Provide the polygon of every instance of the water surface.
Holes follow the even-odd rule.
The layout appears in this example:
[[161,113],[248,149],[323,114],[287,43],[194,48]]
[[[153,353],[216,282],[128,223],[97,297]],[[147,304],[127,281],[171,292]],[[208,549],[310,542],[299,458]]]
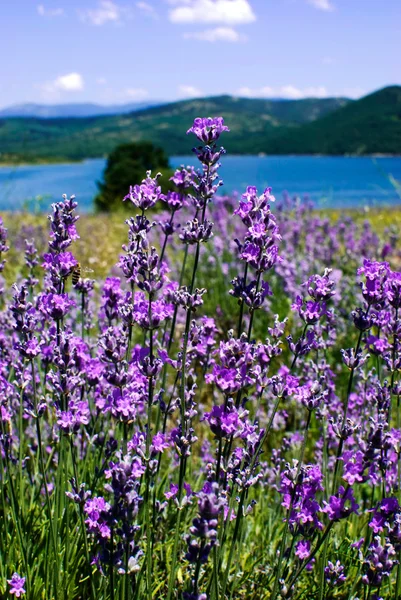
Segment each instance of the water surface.
[[[309,197],[320,207],[351,207],[393,205],[401,202],[400,191],[392,181],[401,182],[401,157],[339,157],[287,156],[223,156],[221,174],[224,181],[221,193],[243,192],[247,185],[255,185],[261,190],[270,185],[278,199],[284,191],[303,198]],[[25,207],[31,210],[47,210],[50,203],[61,199],[63,193],[76,195],[81,211],[92,211],[93,199],[97,191],[96,182],[101,179],[105,163],[105,159],[91,159],[81,163],[67,164],[0,167],[0,210],[18,210]],[[197,164],[193,156],[179,156],[170,158],[172,166]]]

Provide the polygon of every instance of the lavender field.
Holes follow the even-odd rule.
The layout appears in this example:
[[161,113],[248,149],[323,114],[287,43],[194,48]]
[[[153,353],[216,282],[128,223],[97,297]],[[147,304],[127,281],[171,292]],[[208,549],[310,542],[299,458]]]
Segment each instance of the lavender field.
[[221,196],[219,168],[225,157],[220,145],[230,133],[222,119],[196,119],[189,132],[195,143],[199,169],[178,168],[173,177],[176,191],[162,195],[158,174],[147,172],[141,185],[127,189],[128,217],[79,216],[79,198],[65,197],[49,209],[49,218],[5,215],[0,228],[1,275],[0,388],[0,597],[36,600],[279,600],[373,600],[401,598],[401,252],[398,215],[366,219],[366,215],[314,212],[313,206],[274,196],[274,189],[257,190],[253,185],[230,196]]

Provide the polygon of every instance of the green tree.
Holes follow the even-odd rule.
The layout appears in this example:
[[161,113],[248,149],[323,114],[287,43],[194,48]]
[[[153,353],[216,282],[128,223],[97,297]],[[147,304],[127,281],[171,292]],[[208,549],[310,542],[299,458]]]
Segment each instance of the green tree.
[[163,150],[149,142],[138,142],[134,143],[123,144],[115,148],[109,156],[104,173],[104,180],[97,183],[99,192],[95,199],[95,206],[98,211],[111,212],[127,207],[130,203],[123,203],[122,200],[127,194],[131,185],[139,184],[146,176],[146,171],[151,170],[154,176],[159,171],[163,176],[159,181],[164,193],[173,187],[169,179],[172,173],[169,164],[168,158]]

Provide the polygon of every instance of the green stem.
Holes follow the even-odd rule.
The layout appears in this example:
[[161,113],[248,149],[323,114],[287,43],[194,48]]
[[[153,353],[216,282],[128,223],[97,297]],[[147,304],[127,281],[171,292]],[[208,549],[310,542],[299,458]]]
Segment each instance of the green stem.
[[324,600],[324,595],[326,584],[325,573],[325,569],[327,553],[329,541],[329,535],[327,535],[324,543],[323,554],[321,564],[322,562],[320,573],[319,596],[319,600]]
[[179,538],[181,519],[181,515],[182,509],[179,507],[176,522],[176,527],[174,541],[172,560],[170,570],[170,575],[169,579],[167,596],[167,600],[171,600],[172,594],[175,587],[175,583],[176,575],[175,571],[176,567],[176,559],[178,550]]
[[288,590],[291,590],[298,578],[309,563],[311,562],[318,552],[320,548],[325,541],[331,530],[335,522],[336,521],[331,521],[327,526],[325,531],[315,548],[307,559],[303,563],[298,569],[294,575],[291,579],[287,587]]
[[197,595],[198,591],[198,581],[200,572],[201,564],[201,556],[205,545],[205,541],[202,541],[195,570],[194,577],[194,585],[193,583],[194,594]]
[[[164,241],[161,253],[159,259],[159,263],[160,265],[163,260],[167,244],[168,238],[170,236],[166,235],[165,236]],[[173,210],[169,221],[169,225],[171,225],[172,224],[175,212],[175,210]]]
[[[168,351],[170,351],[174,337],[174,334],[178,308],[177,304],[174,309],[174,312],[171,324],[169,340],[168,341]],[[181,270],[179,282],[179,287],[181,287],[183,283],[185,272],[186,265],[188,254],[188,245],[185,245],[184,257]],[[165,343],[165,338],[166,330],[163,335],[162,342],[163,347]]]
[[85,293],[83,290],[81,293],[81,334],[82,340],[84,340],[85,334]]
[[235,548],[236,541],[239,533],[242,520],[243,512],[243,507],[245,499],[246,494],[246,490],[243,488],[241,495],[240,502],[238,508],[235,527],[229,553],[225,574],[223,581],[222,588],[222,598],[224,598],[228,581],[229,574],[232,560]]
[[[186,360],[189,337],[189,332],[191,320],[191,313],[188,309],[184,336],[183,349],[181,361],[181,377],[180,394],[181,406],[180,410],[181,414],[181,430],[183,435],[186,435],[185,403],[186,379]],[[170,569],[170,575],[166,600],[171,600],[173,590],[175,586],[176,570],[178,547],[180,531],[181,511],[179,506],[176,524],[176,528],[173,553]],[[180,505],[182,494],[186,468],[186,458],[183,453],[180,457],[179,483],[177,497],[178,505]],[[197,242],[195,256],[189,293],[192,294],[194,289],[200,253],[200,242]],[[207,203],[207,198],[204,199],[201,224],[203,225],[205,220]],[[206,180],[208,181],[210,176],[210,167],[207,168]]]
[[43,456],[43,450],[41,432],[39,417],[37,413],[36,377],[34,365],[32,360],[31,365],[33,395],[33,400],[35,415],[35,419],[37,438],[38,443],[39,461],[43,484],[45,491],[45,495],[52,540],[55,564],[54,574],[55,584],[55,588],[54,592],[56,600],[58,596],[58,576],[57,553],[57,546],[50,500]]
[[[216,550],[216,557],[217,559],[214,564],[212,577],[209,588],[213,585],[214,580],[217,588],[218,584],[218,577],[222,563],[221,550],[227,535],[227,530],[231,521],[231,516],[234,503],[236,486],[233,486],[228,514],[225,520],[224,527],[220,527],[219,540],[219,544]],[[278,396],[271,415],[265,432],[255,452],[250,464],[250,472],[253,469],[258,456],[268,436],[272,426],[274,418],[281,400],[281,396]],[[242,506],[245,500],[245,489],[241,495]],[[242,519],[242,509],[237,518],[237,520]],[[235,537],[234,533],[233,540]]]
[[[291,364],[290,370],[291,372],[294,368],[297,360],[299,356],[299,354],[297,351],[294,356],[293,360]],[[300,341],[304,340],[307,331],[308,325],[308,323],[306,323],[303,330],[300,340]]]
[[[152,505],[150,498],[151,474],[149,465],[150,463],[150,448],[151,432],[152,418],[153,396],[153,375],[149,379],[148,409],[147,416],[146,449],[147,466],[146,469],[146,492],[145,496],[146,526],[146,586],[148,599],[152,600],[152,529],[151,525],[152,521],[151,515]],[[154,358],[153,347],[153,331],[151,327],[152,313],[152,293],[149,296],[149,354],[151,368],[153,365]]]
[[[244,301],[241,297],[240,302],[240,307],[239,318],[237,334],[238,338],[241,336],[242,330],[242,325],[244,309]],[[247,276],[248,270],[248,263],[245,263],[244,274],[243,280],[244,284],[244,288],[246,285]]]
[[[7,477],[7,481],[10,492],[10,499],[11,511],[15,527],[19,540],[26,577],[28,594],[31,588],[31,581],[29,564],[27,551],[25,543],[25,539],[21,525],[22,519],[19,518],[19,510],[12,478],[7,445],[3,444]],[[7,439],[4,429],[4,422],[0,419],[3,440]],[[4,468],[1,453],[0,451],[0,456],[2,467],[2,482],[3,484]],[[5,511],[3,517],[5,519]]]
[[[249,342],[250,342],[252,331],[254,317],[255,309],[251,309],[253,310],[250,310],[250,318],[247,337],[248,341]],[[257,276],[256,289],[255,295],[258,293],[260,284],[261,276],[261,272],[259,272]]]
[[[354,366],[350,369],[350,373],[347,390],[340,431],[341,435],[339,443],[337,449],[334,472],[333,479],[332,493],[334,494],[336,490],[337,484],[337,480],[339,472],[340,464],[340,459],[342,452],[344,443],[343,432],[347,417],[349,402],[352,389],[353,380],[354,374],[356,367]],[[355,354],[355,358],[359,351],[361,344],[363,331],[360,331],[356,347]],[[367,310],[366,314],[369,312]]]
[[114,532],[113,527],[111,527],[110,540],[110,563],[109,567],[110,589],[110,598],[111,600],[115,600],[114,576]]
[[[79,504],[79,509],[80,521],[84,543],[85,551],[85,556],[86,560],[89,570],[89,574],[91,593],[92,600],[96,600],[96,595],[92,576],[92,572],[90,566],[90,559],[88,542],[84,516],[82,504]],[[78,472],[74,446],[73,444],[72,437],[70,437],[70,445],[72,462],[75,481],[75,483],[78,490],[80,486],[80,483],[78,477]]]
[[287,516],[284,527],[281,544],[274,586],[272,596],[272,600],[276,600],[278,592],[278,588],[281,577],[282,560],[283,561],[286,543],[286,539],[289,527],[289,522],[295,498],[298,482],[298,480],[304,457],[307,440],[307,435],[311,419],[312,412],[308,411],[307,419],[304,431],[304,437],[302,445],[295,478],[293,492],[292,491],[290,506],[287,512]]

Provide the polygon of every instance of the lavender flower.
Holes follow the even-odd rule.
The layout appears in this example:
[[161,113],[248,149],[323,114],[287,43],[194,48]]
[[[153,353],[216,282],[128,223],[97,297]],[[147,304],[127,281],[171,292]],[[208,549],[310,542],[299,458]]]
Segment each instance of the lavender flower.
[[326,582],[327,585],[333,588],[337,587],[346,581],[347,578],[344,573],[344,567],[338,559],[334,564],[330,560],[324,570]]
[[15,572],[10,580],[7,580],[8,583],[10,587],[10,594],[13,595],[18,598],[24,595],[25,595],[26,591],[24,587],[25,583],[25,578],[20,576]]
[[212,484],[206,483],[202,491],[197,495],[199,515],[193,521],[190,531],[191,534],[186,537],[188,548],[186,558],[190,563],[197,563],[198,561],[203,564],[207,562],[211,550],[217,541],[217,529],[218,519],[225,503],[224,499],[220,495],[217,483]]
[[205,144],[210,144],[217,141],[220,136],[222,132],[228,132],[230,131],[228,127],[224,125],[224,119],[221,117],[217,117],[213,118],[195,118],[192,128],[188,129],[187,134],[194,133],[199,140]]
[[161,188],[157,181],[161,175],[159,172],[153,179],[151,176],[151,171],[147,171],[146,175],[146,179],[144,179],[140,185],[131,186],[128,194],[123,199],[123,201],[128,200],[134,204],[134,206],[142,210],[146,210],[153,207],[159,200],[163,200],[164,196],[161,192]]
[[57,254],[63,252],[71,245],[72,241],[79,239],[75,224],[79,217],[74,213],[77,206],[77,202],[75,202],[75,196],[71,196],[68,200],[67,195],[63,195],[63,201],[52,205],[53,210],[53,214],[49,216],[51,234],[50,232],[51,239],[49,243],[49,247],[52,252]]
[[381,263],[365,259],[362,267],[358,269],[357,274],[365,276],[365,282],[361,282],[360,284],[363,296],[368,305],[372,305],[378,308],[385,300],[385,285],[390,272],[389,265],[385,262]]
[[396,553],[392,544],[386,541],[381,542],[380,536],[375,536],[371,544],[370,543],[368,554],[363,564],[364,572],[362,579],[363,583],[375,587],[380,586],[385,578],[390,576],[392,570],[399,562],[394,558]]

